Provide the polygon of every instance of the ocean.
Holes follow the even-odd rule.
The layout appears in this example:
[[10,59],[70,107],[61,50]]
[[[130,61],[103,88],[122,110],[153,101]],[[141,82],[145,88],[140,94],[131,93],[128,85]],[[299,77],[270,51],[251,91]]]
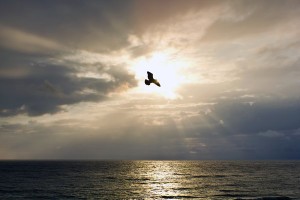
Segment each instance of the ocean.
[[263,200],[270,199],[300,199],[300,161],[0,161],[0,199],[208,199],[229,199],[252,200],[259,199]]

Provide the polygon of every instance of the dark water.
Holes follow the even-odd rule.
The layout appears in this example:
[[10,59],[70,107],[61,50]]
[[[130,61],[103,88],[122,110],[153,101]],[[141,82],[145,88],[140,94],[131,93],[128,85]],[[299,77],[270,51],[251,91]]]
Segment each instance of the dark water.
[[0,161],[0,199],[15,199],[19,198],[38,199],[139,199],[260,199],[300,199],[300,161],[294,161],[177,161]]

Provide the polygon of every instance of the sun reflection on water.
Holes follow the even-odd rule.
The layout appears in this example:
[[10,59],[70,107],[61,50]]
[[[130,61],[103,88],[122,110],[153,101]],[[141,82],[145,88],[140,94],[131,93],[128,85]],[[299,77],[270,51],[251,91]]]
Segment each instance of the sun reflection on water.
[[147,195],[145,199],[152,197],[162,198],[166,198],[185,197],[189,194],[184,194],[184,187],[183,182],[173,180],[176,179],[177,174],[181,174],[175,169],[177,168],[171,165],[176,164],[172,162],[156,161],[151,161],[147,162],[141,162],[138,164],[143,166],[136,168],[139,169],[136,173],[137,176],[144,179],[146,181],[142,185],[143,189]]

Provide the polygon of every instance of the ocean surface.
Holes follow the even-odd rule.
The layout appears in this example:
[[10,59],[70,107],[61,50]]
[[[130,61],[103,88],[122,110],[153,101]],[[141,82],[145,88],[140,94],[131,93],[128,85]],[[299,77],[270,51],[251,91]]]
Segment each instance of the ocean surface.
[[0,161],[0,199],[116,199],[221,199],[239,199],[243,200],[250,199],[300,199],[300,161]]

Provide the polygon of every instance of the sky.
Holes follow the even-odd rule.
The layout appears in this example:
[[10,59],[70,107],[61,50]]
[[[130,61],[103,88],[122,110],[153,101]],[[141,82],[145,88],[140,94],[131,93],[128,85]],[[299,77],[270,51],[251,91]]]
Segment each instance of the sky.
[[[44,1],[34,0],[0,0],[0,159],[48,159],[90,160],[101,159],[216,160],[300,159],[300,19],[300,1],[296,0],[206,0],[174,0],[170,1],[150,0],[71,1],[63,0]],[[161,87],[152,84],[148,86],[143,83],[149,70],[160,81]]]

